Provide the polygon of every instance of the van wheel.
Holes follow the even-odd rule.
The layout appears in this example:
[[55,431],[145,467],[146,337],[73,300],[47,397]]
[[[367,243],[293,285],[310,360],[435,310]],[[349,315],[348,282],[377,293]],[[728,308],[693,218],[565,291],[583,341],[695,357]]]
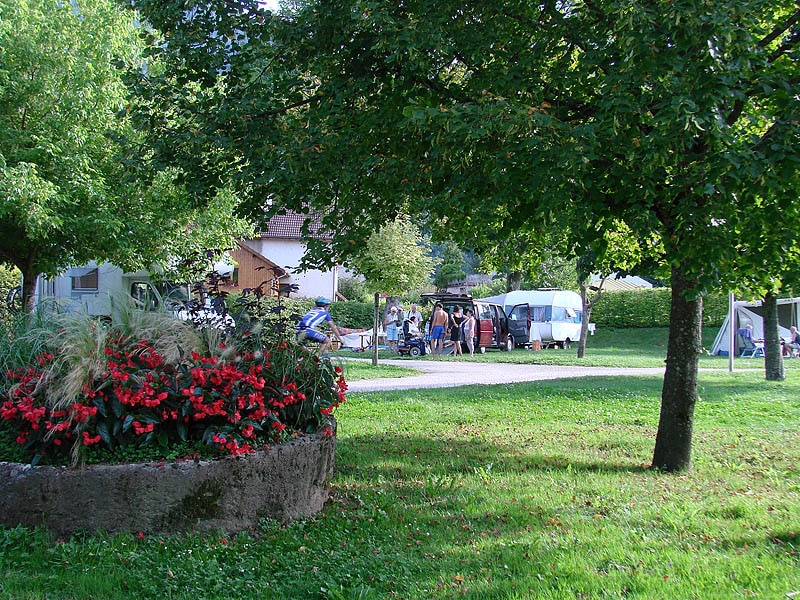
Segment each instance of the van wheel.
[[507,351],[511,351],[515,348],[515,344],[513,336],[509,335],[508,335],[505,341],[505,343],[501,348],[502,350]]

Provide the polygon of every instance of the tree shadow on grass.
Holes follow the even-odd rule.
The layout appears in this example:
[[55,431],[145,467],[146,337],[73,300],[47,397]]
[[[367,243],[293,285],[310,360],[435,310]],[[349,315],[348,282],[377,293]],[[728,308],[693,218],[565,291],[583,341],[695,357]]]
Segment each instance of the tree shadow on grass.
[[444,474],[464,473],[469,474],[489,464],[495,471],[510,475],[519,475],[533,471],[549,471],[558,470],[591,473],[642,473],[648,470],[648,466],[632,462],[622,462],[618,460],[600,461],[587,458],[526,452],[519,445],[504,443],[495,443],[482,439],[464,439],[430,438],[423,436],[412,437],[400,434],[340,436],[337,445],[336,470],[343,474],[368,471],[379,477],[394,479],[440,471]]

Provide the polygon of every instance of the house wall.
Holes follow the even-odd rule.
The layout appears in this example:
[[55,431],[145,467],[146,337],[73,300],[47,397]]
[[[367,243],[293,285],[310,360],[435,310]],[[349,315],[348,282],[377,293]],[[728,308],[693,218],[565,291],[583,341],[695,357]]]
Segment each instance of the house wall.
[[287,271],[289,277],[281,280],[281,283],[290,283],[298,286],[298,291],[293,293],[292,296],[307,297],[314,297],[323,296],[333,299],[338,288],[338,274],[339,269],[335,267],[329,271],[311,270],[304,272],[297,270],[300,260],[305,251],[303,244],[298,240],[272,239],[256,239],[243,241],[245,244]]

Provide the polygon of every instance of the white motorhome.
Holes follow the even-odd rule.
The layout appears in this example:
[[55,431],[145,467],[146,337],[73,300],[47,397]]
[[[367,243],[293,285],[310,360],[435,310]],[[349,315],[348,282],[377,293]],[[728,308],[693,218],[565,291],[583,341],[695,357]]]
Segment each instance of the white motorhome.
[[580,295],[573,291],[549,289],[531,291],[517,290],[491,297],[481,299],[486,302],[492,302],[502,305],[508,318],[509,337],[512,338],[515,346],[527,345],[538,336],[543,346],[556,345],[566,349],[570,343],[580,340],[582,313],[582,303]]
[[164,301],[161,293],[154,284],[146,271],[126,272],[110,263],[98,263],[93,261],[79,267],[70,267],[61,275],[51,278],[39,277],[35,290],[35,305],[40,306],[50,306],[65,312],[86,314],[96,316],[111,316],[113,298],[120,298],[124,294],[128,294],[143,308],[154,310],[163,306]]
[[224,303],[223,297],[190,300],[190,286],[165,283],[157,287],[147,271],[126,272],[110,263],[99,263],[92,261],[82,266],[69,268],[61,275],[48,279],[39,276],[35,290],[35,304],[47,310],[55,310],[59,312],[104,317],[112,316],[115,302],[131,299],[137,307],[148,311],[167,310],[180,320],[193,321],[198,327],[210,326],[227,330],[236,326],[233,317],[219,307],[217,301]]

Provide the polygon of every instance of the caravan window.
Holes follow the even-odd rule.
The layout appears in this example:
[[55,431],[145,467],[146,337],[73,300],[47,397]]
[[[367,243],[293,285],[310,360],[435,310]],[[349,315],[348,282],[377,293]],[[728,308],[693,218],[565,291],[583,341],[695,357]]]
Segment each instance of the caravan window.
[[553,316],[552,321],[556,322],[581,323],[581,311],[576,311],[575,309],[562,307],[553,307],[552,312]]
[[531,314],[531,320],[535,322],[546,322],[547,318],[546,310],[544,306],[530,306]]
[[553,306],[553,323],[581,323],[581,311],[570,308],[565,308],[562,306]]
[[[98,291],[98,271],[97,267],[92,269],[88,269],[75,274],[71,277],[72,281],[72,290],[87,290]],[[76,268],[75,271],[79,271]]]
[[567,322],[577,323],[581,323],[582,317],[582,311],[570,308],[566,308]]

